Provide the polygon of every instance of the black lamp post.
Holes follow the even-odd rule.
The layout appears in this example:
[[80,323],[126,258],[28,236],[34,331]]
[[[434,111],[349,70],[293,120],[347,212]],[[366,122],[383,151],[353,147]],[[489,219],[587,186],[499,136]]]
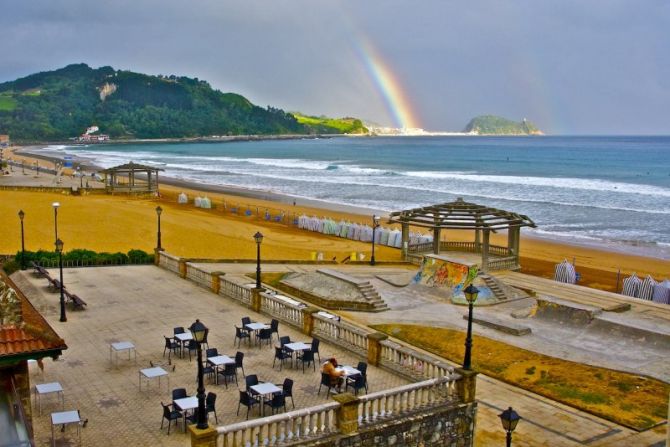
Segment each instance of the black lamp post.
[[58,209],[60,205],[60,203],[58,202],[54,202],[53,201],[52,206],[54,210],[54,216],[55,236],[55,240],[59,239],[58,238],[58,226],[57,222],[58,216]]
[[60,284],[60,322],[66,322],[67,320],[65,308],[64,293],[63,274],[63,270],[62,255],[64,243],[59,239],[57,239],[55,244],[56,248],[56,251],[59,255]]
[[25,255],[24,234],[24,225],[23,223],[25,214],[22,209],[18,213],[18,215],[20,220],[21,234],[21,270],[25,270],[26,266],[25,265]]
[[259,289],[261,288],[261,270],[260,263],[261,259],[260,256],[260,247],[263,239],[263,235],[258,231],[254,236],[257,246],[257,257],[256,280],[256,288]]
[[469,306],[468,323],[467,334],[465,342],[465,354],[463,366],[465,370],[471,370],[471,361],[472,339],[472,327],[473,305],[477,298],[479,291],[471,282],[465,290],[464,289],[464,294]]
[[503,427],[506,431],[506,446],[511,447],[512,441],[512,433],[515,429],[519,420],[522,419],[510,406],[508,409],[503,411],[499,416],[501,420]]
[[158,205],[155,210],[157,215],[157,226],[158,224],[157,231],[157,251],[161,251],[162,250],[161,241],[161,218],[162,208]]
[[380,217],[376,215],[373,215],[372,237],[372,252],[370,261],[370,265],[374,266],[375,264],[375,236],[376,230],[379,226]]
[[197,349],[198,371],[198,382],[197,397],[198,401],[197,422],[196,428],[200,429],[207,429],[208,427],[207,415],[205,401],[205,393],[202,357],[202,348],[201,344],[204,339],[207,329],[205,325],[198,319],[189,327],[193,338],[196,342]]

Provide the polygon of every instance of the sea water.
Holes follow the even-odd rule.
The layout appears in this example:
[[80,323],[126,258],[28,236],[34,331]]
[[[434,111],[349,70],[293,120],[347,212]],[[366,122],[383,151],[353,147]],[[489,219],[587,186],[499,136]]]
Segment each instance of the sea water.
[[131,161],[152,165],[165,169],[164,175],[214,185],[225,185],[269,191],[329,202],[392,211],[452,201],[459,197],[467,201],[525,214],[535,221],[538,227],[527,232],[539,236],[598,245],[670,259],[670,137],[451,137],[346,137],[342,138],[213,143],[137,144],[52,147],[47,150],[88,158],[99,166],[107,167]]

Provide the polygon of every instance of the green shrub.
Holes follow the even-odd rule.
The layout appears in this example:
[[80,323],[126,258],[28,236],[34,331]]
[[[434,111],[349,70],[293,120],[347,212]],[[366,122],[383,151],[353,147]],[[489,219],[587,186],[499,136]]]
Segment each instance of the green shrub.
[[15,272],[19,270],[20,270],[20,263],[15,259],[13,259],[8,261],[3,264],[3,269],[7,275],[10,275]]

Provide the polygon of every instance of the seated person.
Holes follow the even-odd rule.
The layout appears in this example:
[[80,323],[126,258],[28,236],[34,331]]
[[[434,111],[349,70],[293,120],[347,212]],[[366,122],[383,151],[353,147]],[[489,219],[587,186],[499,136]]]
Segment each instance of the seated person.
[[344,381],[343,374],[344,376],[344,371],[340,371],[336,370],[338,366],[337,360],[333,357],[325,362],[322,367],[322,372],[329,375],[332,386],[337,388],[338,392],[341,392],[341,388]]

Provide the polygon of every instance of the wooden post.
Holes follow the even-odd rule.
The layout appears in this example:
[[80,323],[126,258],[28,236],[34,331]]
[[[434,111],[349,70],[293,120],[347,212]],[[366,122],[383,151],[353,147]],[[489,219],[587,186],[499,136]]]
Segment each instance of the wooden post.
[[402,240],[401,247],[401,251],[402,261],[407,259],[409,239],[409,224],[406,222],[401,222],[401,236]]
[[381,358],[381,346],[380,342],[384,340],[388,339],[388,335],[384,334],[380,332],[376,332],[368,335],[368,344],[367,355],[368,363],[373,366],[378,366],[380,362]]
[[507,247],[509,251],[513,256],[514,252],[514,248],[515,246],[514,242],[515,238],[515,234],[514,227],[509,227],[507,231]]
[[337,401],[340,405],[336,413],[336,424],[340,433],[345,435],[354,433],[358,431],[358,410],[360,399],[350,393],[344,393],[332,396],[333,400]]
[[433,230],[433,253],[435,254],[439,254],[440,252],[440,238],[441,234],[440,229],[439,227],[435,227]]
[[466,370],[462,368],[455,368],[454,370],[457,374],[462,375],[460,379],[456,381],[456,386],[458,395],[463,403],[475,402],[476,392],[476,377],[478,373],[472,370]]
[[312,333],[314,329],[314,319],[313,315],[319,311],[319,309],[312,307],[308,307],[303,310],[303,333],[308,336],[312,336]]
[[481,264],[482,271],[487,272],[488,270],[489,247],[490,233],[490,229],[484,229],[483,231],[482,256],[482,266]]
[[217,436],[218,434],[216,428],[210,427],[206,429],[198,429],[195,424],[189,424],[188,427],[190,433],[191,443],[191,447],[217,447]]
[[476,253],[480,253],[481,251],[481,232],[479,229],[475,229],[475,241],[474,239],[475,245],[475,251]]

